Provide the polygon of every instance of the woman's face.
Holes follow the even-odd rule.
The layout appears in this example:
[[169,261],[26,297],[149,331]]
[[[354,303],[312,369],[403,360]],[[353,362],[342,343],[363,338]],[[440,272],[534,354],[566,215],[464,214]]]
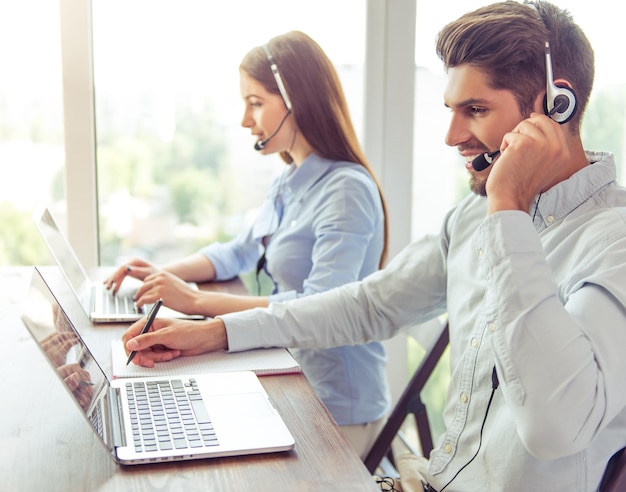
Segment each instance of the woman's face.
[[259,151],[263,154],[269,154],[289,150],[293,142],[296,129],[293,117],[288,117],[289,113],[281,96],[267,91],[264,86],[245,72],[240,70],[240,90],[245,107],[241,126],[251,129],[251,134],[257,138],[257,143],[261,141],[266,143]]

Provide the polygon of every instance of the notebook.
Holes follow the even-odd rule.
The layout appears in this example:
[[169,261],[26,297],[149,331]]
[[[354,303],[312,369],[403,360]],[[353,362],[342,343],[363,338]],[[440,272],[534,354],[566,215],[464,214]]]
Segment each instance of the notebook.
[[[109,380],[90,350],[79,334],[79,329],[88,328],[89,320],[81,314],[80,319],[72,319],[59,303],[38,269],[34,268],[30,285],[22,310],[22,320],[65,388],[55,387],[74,400],[92,430],[115,462],[126,465],[285,451],[292,449],[296,443],[255,374],[251,371],[158,377]],[[36,393],[36,384],[24,386]]]
[[145,376],[172,376],[180,374],[193,374],[209,372],[253,371],[257,376],[298,373],[302,372],[301,367],[286,348],[268,348],[229,353],[225,352],[212,352],[195,356],[180,357],[168,362],[158,363],[152,368],[146,368],[132,363],[127,365],[127,355],[124,349],[122,340],[117,339],[112,342],[112,371],[114,377],[119,378]]
[[[94,281],[90,279],[75,253],[69,242],[58,226],[56,221],[47,207],[40,211],[35,211],[33,219],[41,235],[55,260],[89,318],[94,322],[108,323],[115,322],[130,322],[138,320],[150,309],[151,305],[144,305],[141,309],[137,309],[133,300],[133,296],[141,282],[136,279],[128,277],[115,295],[105,287],[101,281]],[[203,319],[201,315],[189,315],[164,307],[160,311],[160,316],[173,318]],[[196,288],[198,284],[191,284]]]

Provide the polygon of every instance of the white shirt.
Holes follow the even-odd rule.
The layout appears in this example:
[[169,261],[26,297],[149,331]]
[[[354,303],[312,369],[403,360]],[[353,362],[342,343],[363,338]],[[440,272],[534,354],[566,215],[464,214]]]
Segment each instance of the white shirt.
[[508,211],[486,216],[486,198],[470,196],[449,214],[439,235],[428,236],[406,247],[385,269],[357,282],[302,300],[272,305],[269,309],[224,316],[230,348],[235,350],[263,346],[323,347],[385,339],[406,327],[447,312],[450,320],[451,357],[451,380],[444,416],[447,430],[431,455],[429,472],[431,485],[440,490],[475,454],[492,385],[492,370],[495,364],[500,383],[489,411],[478,456],[450,483],[446,490],[567,491],[595,491],[611,455],[626,443],[626,190],[615,183],[615,166],[611,154],[587,153],[592,164],[541,195],[539,202],[530,212]]

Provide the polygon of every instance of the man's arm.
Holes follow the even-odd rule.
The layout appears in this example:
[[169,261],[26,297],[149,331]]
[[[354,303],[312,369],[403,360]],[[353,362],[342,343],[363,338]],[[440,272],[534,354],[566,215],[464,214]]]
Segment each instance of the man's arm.
[[429,236],[408,246],[393,259],[386,268],[369,276],[361,282],[354,282],[322,293],[284,302],[273,303],[266,309],[258,309],[221,316],[225,324],[228,335],[229,350],[234,351],[273,346],[307,348],[329,348],[391,338],[405,327],[431,319],[445,312],[446,306],[446,242],[439,236]]
[[484,251],[483,268],[489,281],[485,298],[492,301],[485,311],[493,313],[489,323],[497,370],[504,396],[515,419],[519,435],[531,453],[542,459],[552,459],[576,453],[588,445],[609,422],[622,410],[626,401],[626,389],[623,383],[626,366],[623,351],[626,341],[626,291],[616,279],[625,277],[626,234],[605,234],[619,221],[617,214],[609,211],[588,223],[589,244],[584,255],[572,255],[572,247],[551,252],[551,263],[568,272],[557,286],[553,275],[564,276],[563,272],[553,272],[528,215],[521,212],[500,212],[485,221],[476,235],[476,246]]
[[138,352],[133,362],[145,366],[183,356],[218,350],[238,351],[263,347],[284,347],[321,348],[362,343],[390,338],[406,326],[428,320],[445,312],[446,279],[444,266],[446,259],[445,242],[438,236],[429,236],[405,248],[385,269],[375,273],[361,282],[356,282],[325,292],[290,301],[273,303],[266,309],[255,309],[226,315],[210,320],[198,321],[157,319],[148,334],[139,335],[145,320],[138,321],[122,336],[127,352],[134,350]]

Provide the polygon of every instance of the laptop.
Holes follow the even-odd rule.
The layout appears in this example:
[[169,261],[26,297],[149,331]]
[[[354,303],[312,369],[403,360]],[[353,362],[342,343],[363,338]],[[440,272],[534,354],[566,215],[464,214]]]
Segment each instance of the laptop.
[[[94,281],[90,279],[66,237],[61,230],[49,209],[45,208],[34,212],[33,219],[41,235],[55,260],[74,292],[91,321],[98,323],[125,322],[133,322],[144,316],[150,309],[152,305],[145,305],[138,309],[134,302],[133,297],[141,282],[133,278],[127,278],[115,295],[100,281]],[[202,315],[188,315],[163,306],[160,312],[161,316],[171,318],[203,319]],[[197,284],[191,283],[193,287],[197,288]]]
[[190,376],[125,378],[109,380],[79,332],[90,327],[89,321],[80,310],[69,314],[57,300],[39,269],[35,267],[22,311],[22,320],[65,388],[55,386],[74,401],[92,430],[115,462],[126,465],[287,451],[293,449],[295,442],[284,422],[272,404],[257,376],[251,371],[203,374]]

